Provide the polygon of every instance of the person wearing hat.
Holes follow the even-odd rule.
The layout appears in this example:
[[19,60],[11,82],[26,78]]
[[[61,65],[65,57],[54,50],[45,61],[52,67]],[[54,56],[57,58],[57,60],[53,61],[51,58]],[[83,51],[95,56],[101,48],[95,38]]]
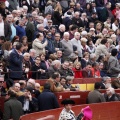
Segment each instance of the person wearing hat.
[[24,112],[24,114],[32,113],[38,111],[38,100],[36,98],[32,97],[33,89],[32,87],[28,86],[25,88],[24,95],[19,97],[18,96],[18,100],[22,103],[22,107]]
[[73,104],[74,104],[76,103],[72,100],[67,98],[68,99],[65,99],[60,103],[64,105],[64,107],[61,113],[60,112],[59,120],[76,120],[76,117],[74,113],[71,109]]
[[120,74],[118,74],[117,79],[113,80],[112,83],[112,87],[115,89],[119,89],[120,87]]

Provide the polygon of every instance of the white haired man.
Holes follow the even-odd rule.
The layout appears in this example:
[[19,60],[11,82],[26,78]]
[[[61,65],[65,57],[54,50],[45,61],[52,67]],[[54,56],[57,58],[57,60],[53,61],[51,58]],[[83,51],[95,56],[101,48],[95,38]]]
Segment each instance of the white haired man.
[[76,56],[74,52],[72,43],[69,39],[69,35],[70,36],[68,32],[64,32],[63,39],[61,42],[63,46],[64,50],[63,54],[63,58],[64,60],[69,59],[72,57],[73,58],[77,57]]

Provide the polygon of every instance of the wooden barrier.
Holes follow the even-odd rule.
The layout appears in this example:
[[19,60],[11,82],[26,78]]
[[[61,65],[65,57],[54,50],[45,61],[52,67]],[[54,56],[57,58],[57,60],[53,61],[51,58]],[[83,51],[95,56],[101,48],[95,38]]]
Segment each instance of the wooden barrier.
[[[120,102],[112,102],[108,103],[101,103],[93,104],[89,104],[90,108],[91,108],[93,113],[93,117],[92,120],[120,120],[120,111],[119,113],[120,106]],[[63,108],[57,108],[59,109],[49,110],[41,112],[34,113],[22,116],[21,116],[20,120],[36,120],[40,118],[43,118],[49,115],[53,115],[55,118],[55,120],[58,120],[60,112],[61,112]],[[86,105],[73,106],[72,109],[75,113],[76,116],[80,113],[81,109],[87,106],[89,106],[85,104]]]
[[0,97],[0,109],[3,113],[4,110],[4,107],[5,97]]

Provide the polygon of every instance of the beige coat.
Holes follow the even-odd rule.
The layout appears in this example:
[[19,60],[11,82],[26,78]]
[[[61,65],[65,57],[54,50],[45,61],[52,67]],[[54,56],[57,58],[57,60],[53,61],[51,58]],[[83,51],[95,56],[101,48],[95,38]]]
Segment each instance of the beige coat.
[[45,47],[47,46],[47,42],[46,40],[43,44],[39,39],[36,38],[33,42],[32,45],[32,47],[35,51],[36,49],[36,56],[39,56],[41,52],[42,53],[45,53]]
[[102,55],[108,55],[109,54],[108,50],[106,46],[102,44],[98,45],[95,52],[97,60],[99,56]]

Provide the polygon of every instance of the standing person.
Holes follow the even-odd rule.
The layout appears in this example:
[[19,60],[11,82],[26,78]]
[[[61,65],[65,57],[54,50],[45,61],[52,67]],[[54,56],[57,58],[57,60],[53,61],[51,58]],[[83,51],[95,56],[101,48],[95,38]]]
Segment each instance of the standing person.
[[4,111],[3,120],[8,120],[12,119],[15,120],[19,120],[20,116],[23,115],[22,105],[16,98],[17,96],[14,90],[9,90],[6,97],[7,97],[7,100],[4,105]]
[[111,77],[117,77],[120,72],[119,61],[118,63],[117,57],[117,53],[118,55],[117,49],[112,49],[110,59],[109,57],[108,64],[108,72]]
[[74,37],[75,38],[71,39],[72,45],[77,47],[78,55],[80,61],[82,56],[82,51],[80,39],[80,33],[79,32],[75,32]]
[[45,47],[46,47],[48,43],[47,40],[43,43],[43,39],[44,39],[43,33],[39,33],[36,35],[36,39],[33,41],[32,46],[35,51],[36,49],[36,56],[38,56],[42,53],[46,54],[45,53]]
[[28,42],[32,42],[34,37],[35,32],[35,28],[34,24],[29,21],[28,18],[29,20],[28,16],[26,16],[22,19],[24,19],[26,25],[25,32],[26,30],[26,35],[28,39]]
[[1,13],[0,14],[0,36],[5,36],[6,41],[7,40],[10,40],[10,37],[12,33],[11,30],[10,25],[6,22],[3,21],[3,17]]
[[61,113],[60,112],[59,120],[76,120],[75,114],[74,113],[71,109],[73,104],[74,104],[76,103],[72,100],[70,99],[66,99],[64,100],[60,103],[64,105],[64,107]]
[[76,56],[73,50],[73,46],[71,41],[69,39],[70,36],[68,32],[64,32],[64,36],[62,41],[61,42],[63,46],[64,49],[62,50],[64,51],[63,54],[63,59],[65,60],[71,58],[71,55],[73,59],[75,56]]
[[92,103],[96,103],[105,102],[105,98],[104,97],[99,91],[99,90],[101,86],[102,85],[98,82],[96,82],[94,86],[94,90],[90,92],[89,92],[88,96],[87,101],[89,104]]
[[45,83],[43,92],[39,95],[38,100],[39,107],[39,111],[48,110],[58,108],[59,106],[57,99],[54,93],[51,92],[50,89],[51,88],[50,83]]
[[24,26],[23,28],[25,21],[24,23],[24,19],[20,19],[19,22],[19,23],[16,27],[16,35],[19,36],[20,40],[21,40],[23,36],[26,36],[26,32],[24,28]]
[[10,78],[14,80],[18,80],[22,79],[22,75],[23,73],[22,68],[22,64],[23,56],[22,55],[23,47],[21,43],[17,43],[16,45],[16,49],[13,49],[11,53],[10,52],[9,61],[9,68],[11,72],[10,73]]

